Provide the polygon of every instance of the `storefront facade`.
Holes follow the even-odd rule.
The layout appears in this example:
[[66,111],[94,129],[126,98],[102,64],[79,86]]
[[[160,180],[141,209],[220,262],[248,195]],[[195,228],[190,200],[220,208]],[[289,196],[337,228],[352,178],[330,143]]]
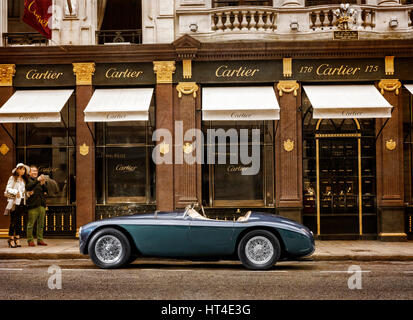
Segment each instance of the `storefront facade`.
[[[37,122],[25,115],[18,122],[2,122],[0,133],[0,182],[5,183],[16,162],[36,163],[57,182],[58,190],[48,203],[48,235],[75,235],[79,227],[87,222],[112,216],[183,208],[192,202],[202,203],[211,218],[233,219],[251,209],[279,214],[304,223],[321,239],[371,239],[396,240],[405,239],[411,234],[412,178],[412,150],[411,146],[412,112],[411,96],[413,47],[410,40],[290,42],[203,43],[185,35],[171,44],[30,48],[0,48],[1,75],[0,102],[1,107],[15,94],[21,91],[73,90],[59,111],[59,122]],[[257,159],[242,159],[242,150],[259,155]],[[0,218],[0,229],[4,234],[8,224],[7,216]],[[158,151],[164,159],[172,159],[172,163],[153,161]],[[236,136],[231,150],[229,131]],[[32,109],[41,111],[41,103],[37,102]],[[254,167],[253,174],[242,174]],[[171,136],[157,130],[166,129]],[[200,161],[185,161],[192,157]]]

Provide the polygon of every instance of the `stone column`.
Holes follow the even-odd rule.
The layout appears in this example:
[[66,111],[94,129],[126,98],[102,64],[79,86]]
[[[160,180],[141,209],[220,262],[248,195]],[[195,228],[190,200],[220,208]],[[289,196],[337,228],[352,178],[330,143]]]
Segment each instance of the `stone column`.
[[[405,234],[404,221],[404,204],[403,155],[403,127],[402,102],[400,93],[401,89],[401,84],[398,80],[386,79],[379,82],[379,89],[386,99],[393,107],[393,109],[391,117],[384,127],[376,143],[376,156],[377,186],[378,226],[379,238],[382,240],[407,240],[407,235]],[[385,123],[386,119],[376,119],[376,136]]]
[[8,13],[7,0],[0,0],[0,43],[0,47],[4,46],[3,39],[3,33],[7,33],[8,31]]
[[302,132],[301,115],[298,110],[300,105],[301,97],[299,84],[293,80],[287,81],[280,81],[275,88],[278,98],[280,106],[280,118],[276,134],[275,141],[276,173],[275,171],[276,191],[276,208],[281,215],[299,222],[302,222],[302,209],[303,205],[302,194]]
[[[197,84],[193,82],[181,82],[176,86],[175,95],[174,113],[175,119],[175,123],[179,124],[175,130],[175,145],[176,159],[174,168],[175,200],[175,207],[182,208],[189,204],[196,202],[201,201],[201,186],[197,184],[201,182],[201,166],[200,162],[191,162],[201,150],[198,148],[202,148],[200,144],[200,137],[196,138],[196,131],[191,131],[195,137],[185,137],[185,133],[189,130],[196,129],[200,129],[200,114],[195,111],[200,108],[200,99],[199,88]],[[186,161],[185,157],[191,157],[190,161]]]
[[160,137],[163,135],[157,130],[157,145],[162,154],[166,156],[165,159],[170,159],[169,163],[156,164],[156,196],[157,210],[164,211],[169,211],[174,209],[174,166],[173,162],[174,156],[173,144],[174,126],[174,122],[173,97],[174,97],[172,80],[175,69],[175,61],[154,61],[154,71],[157,75],[155,116],[156,118],[156,130],[162,129],[168,131],[170,135],[169,142],[166,137]]
[[[77,233],[80,226],[95,220],[95,207],[96,203],[95,196],[95,147],[93,138],[84,120],[84,111],[92,96],[93,92],[92,79],[95,69],[95,63],[73,63],[73,70],[76,76],[76,217]],[[90,123],[91,130],[94,132],[94,125]]]
[[[15,146],[12,140],[4,129],[0,126],[0,186],[2,194],[12,171],[16,164],[16,151]],[[14,92],[12,79],[15,73],[15,64],[2,64],[0,67],[0,108],[12,96]],[[0,236],[8,236],[9,216],[4,216],[3,211],[6,206],[6,199],[1,193],[0,200]],[[15,140],[15,124],[2,124],[12,136]]]

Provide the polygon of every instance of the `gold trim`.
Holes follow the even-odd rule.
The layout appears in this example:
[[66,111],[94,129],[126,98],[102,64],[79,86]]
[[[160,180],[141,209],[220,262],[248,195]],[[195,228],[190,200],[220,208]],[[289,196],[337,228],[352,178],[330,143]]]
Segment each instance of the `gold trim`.
[[289,93],[293,92],[296,97],[298,93],[298,90],[300,87],[296,80],[286,80],[284,81],[279,81],[277,85],[277,89],[279,90],[279,96],[283,96],[283,93]]
[[319,139],[316,139],[316,173],[317,193],[317,235],[320,235],[320,210],[320,178],[319,159]]
[[391,92],[394,91],[397,96],[399,94],[399,90],[401,87],[401,82],[397,79],[381,79],[378,85],[381,90],[381,93],[383,96],[384,92],[385,91]]
[[76,76],[76,85],[92,85],[92,80],[95,70],[95,63],[73,63],[73,71]]
[[175,61],[153,61],[154,69],[153,69],[157,76],[157,83],[172,83],[173,79],[173,75],[176,69],[175,65]]
[[283,76],[286,77],[291,77],[292,75],[292,58],[283,58]]
[[78,238],[79,238],[79,228],[76,228],[76,232],[75,237]]
[[291,152],[294,148],[294,141],[293,141],[289,139],[287,139],[287,140],[283,142],[284,150],[288,152]]
[[194,99],[195,98],[197,97],[197,92],[199,88],[197,84],[194,82],[179,82],[177,86],[176,85],[176,89],[178,92],[178,97],[181,98],[182,98],[182,94],[186,94],[187,95],[192,94]]
[[183,65],[183,77],[184,79],[188,79],[192,78],[192,60],[184,60],[182,61]]
[[0,147],[0,153],[4,156],[8,153],[10,149],[9,148],[6,144],[2,144]]
[[89,151],[89,146],[87,146],[84,142],[83,145],[79,146],[79,151],[80,155],[84,156],[88,155]]
[[15,64],[0,64],[0,86],[13,86],[13,78],[15,74],[16,71]]
[[361,137],[361,134],[359,133],[350,133],[346,134],[315,134],[316,138],[326,138],[343,137],[357,137],[355,138]]
[[379,236],[383,237],[390,236],[402,236],[404,237],[408,235],[405,233],[379,233]]
[[397,142],[392,139],[388,140],[387,140],[385,144],[387,150],[388,149],[390,151],[392,151],[396,149],[397,143]]
[[9,230],[9,229],[0,229],[0,238],[5,238],[10,236],[8,236]]
[[363,233],[362,214],[362,176],[361,149],[361,137],[360,137],[356,140],[358,140],[358,170],[359,190],[359,234],[362,235]]
[[388,75],[394,75],[394,56],[386,56],[385,59],[385,74]]

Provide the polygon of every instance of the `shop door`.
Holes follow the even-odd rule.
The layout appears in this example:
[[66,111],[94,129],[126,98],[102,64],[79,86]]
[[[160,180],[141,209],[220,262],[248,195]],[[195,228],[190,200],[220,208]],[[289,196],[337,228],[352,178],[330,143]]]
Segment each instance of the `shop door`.
[[317,204],[317,235],[324,234],[362,235],[362,205],[361,182],[361,136],[359,132],[352,134],[316,134],[316,144]]

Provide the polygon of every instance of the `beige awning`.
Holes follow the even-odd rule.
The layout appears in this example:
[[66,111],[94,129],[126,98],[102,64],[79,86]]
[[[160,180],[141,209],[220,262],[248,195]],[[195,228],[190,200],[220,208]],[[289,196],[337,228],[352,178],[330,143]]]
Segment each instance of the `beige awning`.
[[207,121],[220,120],[244,121],[253,120],[278,120],[280,117],[280,108],[273,87],[269,86],[263,87],[207,87],[202,89],[202,119]]
[[154,88],[123,88],[121,89],[97,89],[95,90],[91,99],[84,111],[85,118],[85,122],[102,122],[125,121],[144,121],[149,120],[149,109],[151,104]]
[[61,122],[61,116],[60,112],[65,105],[72,94],[74,90],[17,90],[12,96],[0,109],[0,123],[29,123],[52,122]]
[[377,89],[374,85],[304,85],[303,87],[313,107],[313,119],[328,118],[335,119],[356,118],[390,118],[392,106],[389,103]]

